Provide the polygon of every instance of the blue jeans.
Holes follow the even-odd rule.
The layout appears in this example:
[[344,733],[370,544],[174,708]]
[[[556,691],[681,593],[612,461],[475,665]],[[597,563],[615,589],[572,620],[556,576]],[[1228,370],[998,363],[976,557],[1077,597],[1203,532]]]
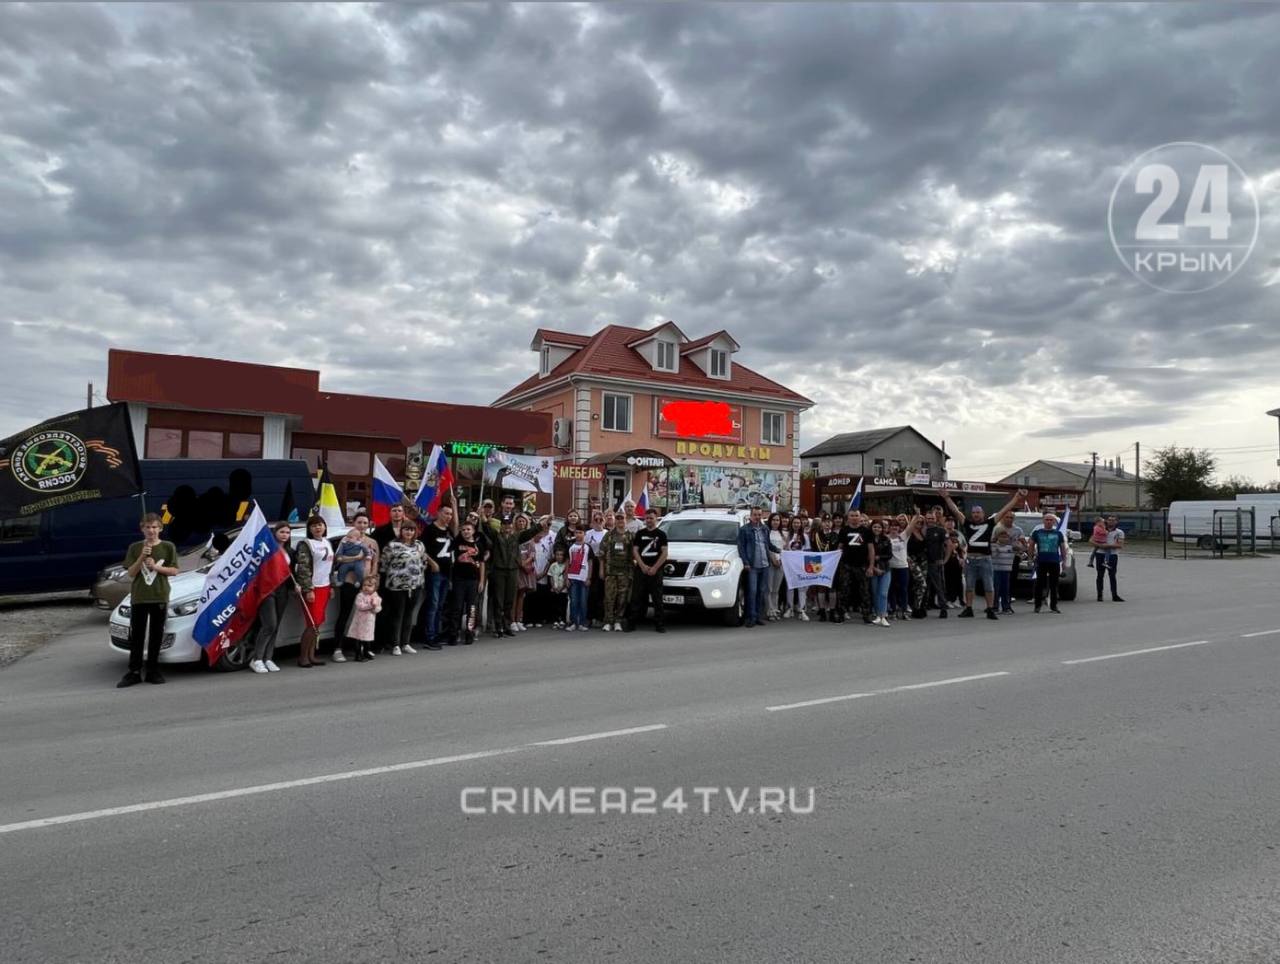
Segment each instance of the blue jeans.
[[891,578],[890,573],[886,571],[870,577],[870,582],[874,611],[876,616],[884,616],[887,611],[887,604]]
[[1002,611],[1011,609],[1011,595],[1012,571],[995,570],[993,574],[995,586],[996,608]]
[[769,609],[770,567],[762,568],[748,568],[747,573],[747,590],[744,604],[746,625],[751,625],[762,622]]
[[568,580],[569,594],[570,624],[585,628],[589,625],[588,616],[589,585],[585,582],[574,580]]
[[427,573],[426,597],[423,605],[427,607],[426,628],[425,634],[427,643],[433,643],[437,642],[446,601],[450,588],[450,578],[442,573]]
[[911,608],[909,598],[910,568],[890,569],[890,608],[897,612],[908,612]]

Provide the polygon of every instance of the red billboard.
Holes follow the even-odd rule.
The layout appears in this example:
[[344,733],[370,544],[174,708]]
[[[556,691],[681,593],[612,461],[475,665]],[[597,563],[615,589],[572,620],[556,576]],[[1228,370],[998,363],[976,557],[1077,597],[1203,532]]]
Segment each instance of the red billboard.
[[722,442],[743,443],[743,411],[741,406],[725,402],[678,399],[659,396],[656,401],[657,409],[657,436],[664,438],[697,439]]

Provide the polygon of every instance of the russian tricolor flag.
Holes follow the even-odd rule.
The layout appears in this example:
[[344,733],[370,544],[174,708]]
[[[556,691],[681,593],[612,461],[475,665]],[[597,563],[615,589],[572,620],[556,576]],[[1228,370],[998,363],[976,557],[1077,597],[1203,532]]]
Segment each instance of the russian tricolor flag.
[[863,484],[864,480],[861,476],[858,482],[850,504],[850,509],[861,509],[863,493]]
[[372,497],[370,508],[372,525],[379,526],[390,522],[390,508],[395,505],[402,505],[405,497],[404,491],[378,457],[375,454],[373,466]]
[[646,514],[650,506],[647,481],[642,487],[641,493],[635,507],[635,513],[637,517],[641,517]]
[[212,566],[206,576],[202,593],[199,599],[193,635],[206,654],[210,666],[215,665],[223,653],[250,629],[264,600],[291,576],[289,556],[284,547],[280,545],[259,507],[255,504],[249,519],[234,542]]
[[432,518],[437,514],[444,491],[452,490],[454,483],[454,477],[446,455],[440,445],[434,445],[424,467],[424,477],[414,501],[422,518]]

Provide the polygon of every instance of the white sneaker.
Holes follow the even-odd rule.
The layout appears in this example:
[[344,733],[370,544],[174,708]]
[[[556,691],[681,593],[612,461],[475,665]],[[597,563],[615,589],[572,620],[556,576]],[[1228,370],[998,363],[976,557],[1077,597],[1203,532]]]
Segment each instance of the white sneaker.
[[397,656],[402,655],[402,651],[401,647],[397,645],[392,648],[391,654]]
[[890,625],[887,619],[882,615],[878,617],[878,624],[883,627],[888,628]]
[[616,622],[612,625],[615,632],[624,632],[623,627],[620,622]]
[[335,663],[343,663],[348,661],[340,649],[336,649],[332,656],[331,661]]
[[570,624],[565,627],[565,631],[569,632],[576,631],[577,627],[575,624]]
[[275,664],[272,660],[265,660],[264,665],[268,672],[279,672],[280,670],[279,666]]
[[587,625],[581,625],[577,627],[579,632],[587,632],[591,628]]
[[401,649],[403,653],[408,654],[416,654],[417,650],[409,644],[405,644]]
[[267,673],[268,671],[263,661],[259,660],[253,660],[250,664],[250,669],[255,673]]
[[802,610],[798,612],[798,620],[806,622],[810,621],[810,616],[809,618],[808,613]]
[[603,625],[603,631],[607,632],[612,631],[612,625],[607,623]]

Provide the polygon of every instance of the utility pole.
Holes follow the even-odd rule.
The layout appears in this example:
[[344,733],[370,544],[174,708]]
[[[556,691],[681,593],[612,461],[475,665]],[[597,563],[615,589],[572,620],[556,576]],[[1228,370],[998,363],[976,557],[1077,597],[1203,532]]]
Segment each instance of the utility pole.
[[1141,474],[1140,451],[1140,442],[1135,442],[1135,492],[1134,496],[1135,506],[1135,510],[1141,509],[1141,493],[1140,482]]
[[93,408],[93,383],[89,382],[87,386],[87,395],[86,408]]
[[1097,469],[1098,453],[1095,451],[1091,453],[1092,459],[1092,470],[1091,474],[1093,479],[1092,498],[1092,504],[1091,508],[1096,512],[1098,505],[1098,484]]

